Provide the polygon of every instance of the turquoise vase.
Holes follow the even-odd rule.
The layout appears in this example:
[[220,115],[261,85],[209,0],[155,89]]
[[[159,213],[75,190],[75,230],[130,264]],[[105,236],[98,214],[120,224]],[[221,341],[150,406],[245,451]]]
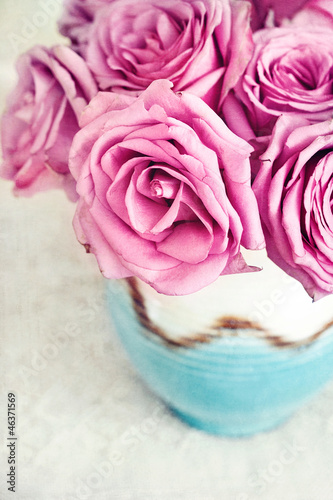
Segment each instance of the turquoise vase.
[[193,340],[181,344],[165,338],[147,315],[145,300],[136,290],[134,280],[107,281],[109,310],[117,333],[131,361],[149,388],[167,404],[177,416],[190,425],[209,433],[233,437],[248,436],[277,427],[288,419],[333,377],[333,326],[328,328],[310,341],[280,344],[263,337],[255,337],[251,329],[223,328],[223,335],[208,339],[200,336]]

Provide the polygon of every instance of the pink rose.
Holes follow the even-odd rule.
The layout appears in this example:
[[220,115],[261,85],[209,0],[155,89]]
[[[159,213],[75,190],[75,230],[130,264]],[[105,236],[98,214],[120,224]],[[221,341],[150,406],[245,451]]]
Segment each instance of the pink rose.
[[[256,135],[269,135],[278,117],[282,114],[301,114],[314,122],[326,120],[332,116],[333,110],[333,29],[313,24],[306,27],[295,26],[267,29],[256,32],[253,37],[254,43],[254,54],[244,74],[235,89],[234,96],[230,94],[224,104],[223,115],[228,125],[240,136],[244,138],[244,124],[248,123]],[[238,121],[234,119],[235,110],[238,106]],[[229,100],[234,101],[231,107]]]
[[111,3],[114,0],[64,0],[64,9],[61,17],[58,22],[58,27],[61,34],[71,39],[71,41],[74,47],[85,44],[89,38],[89,34],[90,28],[98,10],[104,6]]
[[237,82],[251,56],[251,31],[249,25],[250,4],[242,1],[232,2],[228,0],[170,0],[163,2],[159,0],[119,0],[100,10],[96,16],[85,56],[92,71],[95,75],[101,90],[111,90],[122,93],[131,92],[137,95],[157,79],[167,79],[173,82],[175,90],[187,90],[202,98],[216,110],[228,92]]
[[300,281],[310,296],[315,300],[333,292],[333,124],[332,120],[310,125],[302,118],[281,117],[277,122],[268,149],[261,157],[262,165],[253,185],[263,222],[268,256],[287,273]]
[[79,128],[78,119],[83,109],[97,92],[97,88],[93,78],[83,59],[67,47],[59,46],[49,49],[37,46],[20,57],[17,66],[19,77],[17,86],[9,97],[7,110],[2,119],[2,145],[4,162],[0,172],[1,176],[14,181],[16,194],[29,196],[38,191],[56,187],[64,188],[70,198],[76,199],[75,184],[68,167],[68,157],[72,139]]
[[88,250],[95,254],[102,272],[106,278],[137,276],[160,292],[169,295],[180,295],[194,292],[214,281],[221,274],[251,271],[240,254],[240,244],[252,249],[262,248],[263,240],[256,200],[250,184],[249,156],[252,148],[229,130],[223,122],[200,98],[188,93],[175,93],[171,90],[172,84],[165,80],[153,82],[139,98],[102,92],[93,100],[82,115],[82,128],[75,137],[70,157],[71,172],[77,181],[77,190],[80,196],[74,224],[78,239]]

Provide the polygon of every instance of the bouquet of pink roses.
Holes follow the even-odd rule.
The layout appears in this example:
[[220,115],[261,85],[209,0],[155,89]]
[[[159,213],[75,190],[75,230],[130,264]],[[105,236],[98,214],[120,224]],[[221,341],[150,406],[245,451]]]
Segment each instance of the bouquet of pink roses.
[[64,11],[59,23],[60,32],[69,39],[69,43],[50,48],[37,46],[21,56],[18,62],[19,82],[10,97],[2,122],[3,163],[0,176],[14,181],[14,193],[29,196],[40,190],[62,187],[77,206],[74,225],[77,238],[94,255],[105,278],[126,278],[135,275],[163,294],[180,295],[192,293],[215,281],[220,275],[260,270],[247,264],[241,254],[242,247],[254,250],[266,247],[269,258],[290,275],[299,280],[312,298],[318,299],[333,292],[333,10],[329,0],[251,0],[165,0],[65,0]]

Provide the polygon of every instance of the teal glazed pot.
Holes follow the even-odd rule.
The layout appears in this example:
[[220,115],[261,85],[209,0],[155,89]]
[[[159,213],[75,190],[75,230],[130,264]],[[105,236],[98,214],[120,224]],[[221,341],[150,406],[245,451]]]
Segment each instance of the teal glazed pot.
[[[140,289],[138,280],[132,278],[128,280],[108,281],[108,302],[113,324],[119,337],[133,364],[150,389],[166,403],[178,417],[190,425],[209,433],[233,437],[247,436],[272,429],[283,423],[333,378],[333,326],[329,325],[321,331],[306,339],[289,342],[279,337],[270,336],[254,322],[224,316],[224,321],[214,324],[215,331],[197,332],[189,336],[168,336],[163,328],[150,316],[147,300]],[[177,314],[175,310],[170,316],[177,322]]]

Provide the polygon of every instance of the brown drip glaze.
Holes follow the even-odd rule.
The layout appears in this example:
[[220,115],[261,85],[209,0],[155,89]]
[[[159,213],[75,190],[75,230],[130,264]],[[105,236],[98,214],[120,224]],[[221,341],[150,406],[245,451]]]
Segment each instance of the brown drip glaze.
[[228,337],[235,337],[239,336],[239,330],[251,330],[254,337],[264,339],[272,345],[278,348],[291,348],[305,346],[309,345],[326,331],[329,327],[333,326],[333,320],[328,323],[316,333],[304,339],[295,341],[287,340],[280,336],[274,335],[270,335],[268,330],[264,328],[259,324],[245,319],[232,316],[224,316],[216,320],[213,325],[204,332],[194,334],[189,337],[182,337],[175,339],[170,338],[166,332],[161,328],[153,323],[149,317],[145,303],[145,299],[139,289],[136,277],[125,279],[129,286],[129,290],[132,300],[134,309],[142,326],[147,330],[160,338],[171,347],[193,347],[197,344],[209,343],[213,341],[217,338]]

